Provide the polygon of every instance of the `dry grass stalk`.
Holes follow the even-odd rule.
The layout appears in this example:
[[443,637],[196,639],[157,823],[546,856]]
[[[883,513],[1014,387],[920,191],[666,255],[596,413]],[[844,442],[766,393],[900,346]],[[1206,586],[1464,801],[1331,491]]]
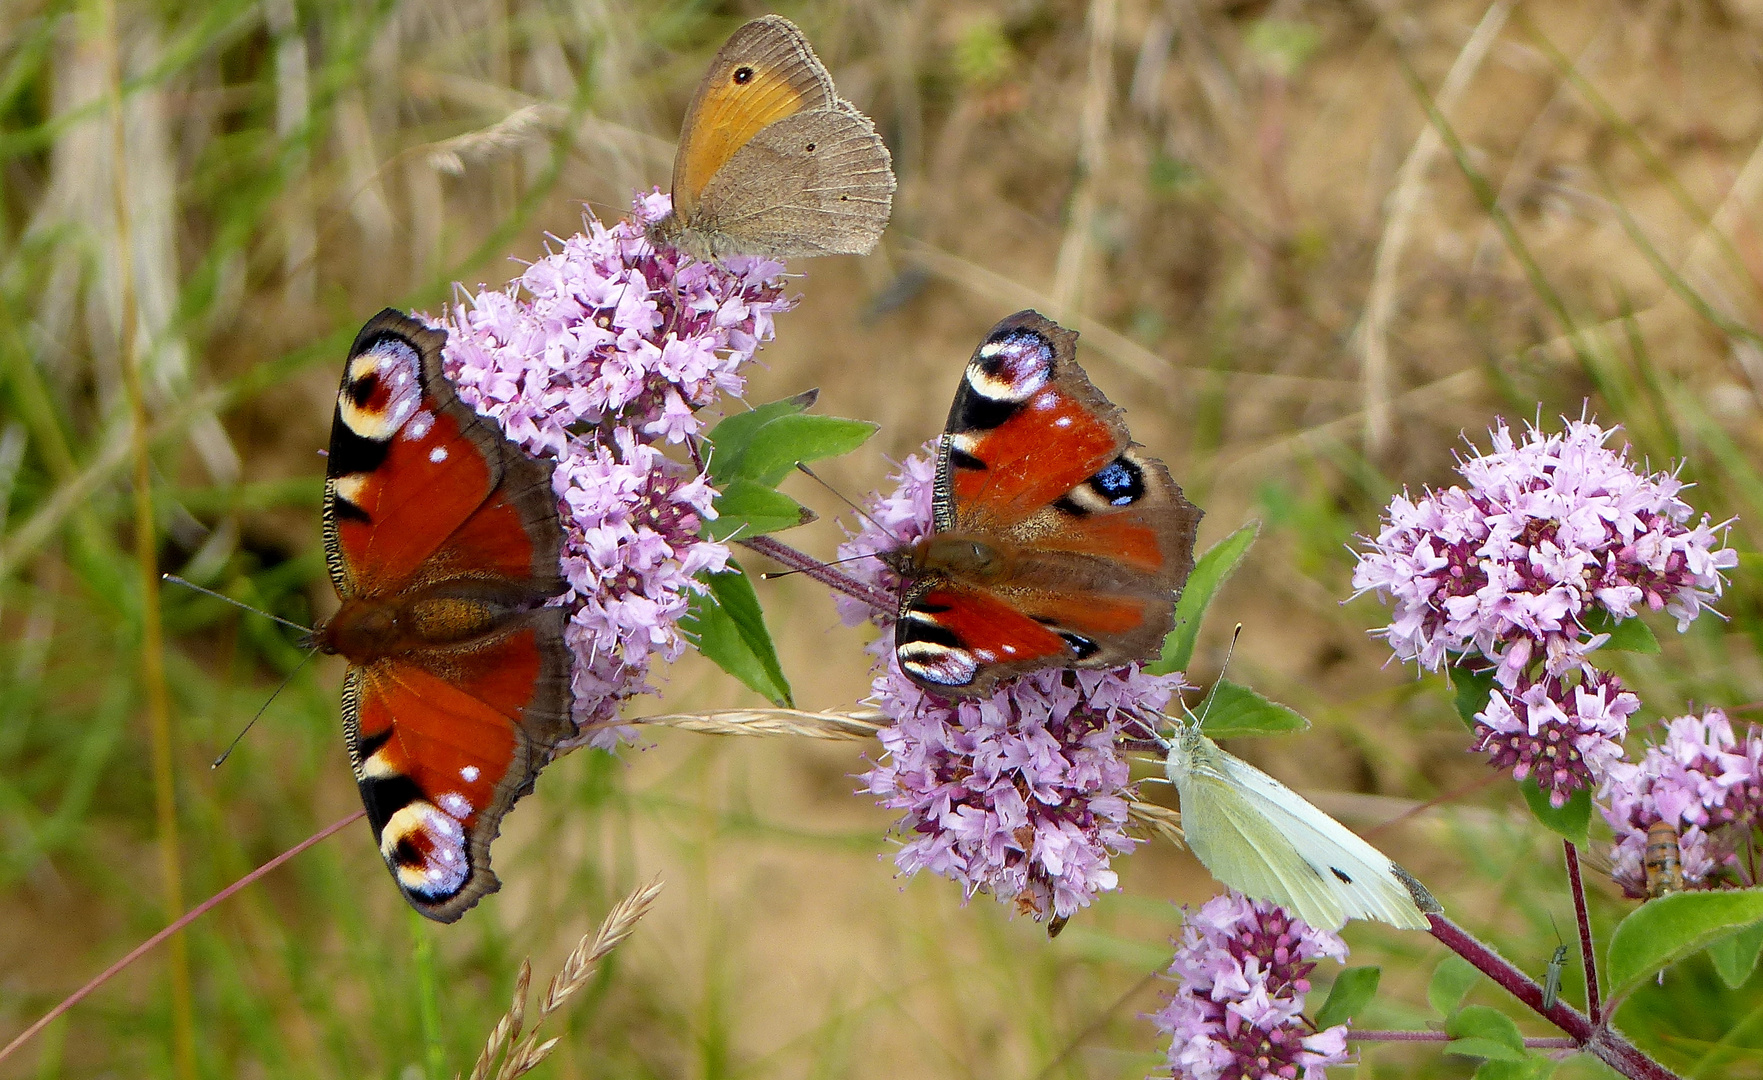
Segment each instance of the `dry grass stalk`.
[[1152,835],[1162,836],[1179,847],[1185,847],[1185,836],[1181,827],[1181,816],[1178,811],[1132,799],[1128,808],[1129,822],[1138,825]]
[[810,712],[790,708],[716,710],[700,713],[669,714],[636,718],[631,723],[664,725],[702,733],[728,735],[788,735],[837,740],[861,740],[875,737],[884,726],[879,711],[842,712],[836,711]]
[[490,159],[521,148],[550,133],[566,112],[555,105],[531,104],[517,109],[497,122],[486,127],[431,144],[426,153],[427,162],[433,169],[453,175],[464,175],[466,161]]
[[562,1008],[593,976],[597,963],[632,933],[661,891],[662,883],[658,877],[624,898],[608,913],[595,934],[583,937],[550,982],[531,1032],[521,1041],[531,975],[530,961],[522,962],[508,1012],[495,1024],[470,1075],[470,1080],[490,1080],[492,1065],[505,1047],[509,1049],[495,1073],[494,1080],[513,1080],[532,1070],[548,1056],[559,1040],[555,1037],[540,1041],[538,1030],[549,1017]]
[[[1429,123],[1421,131],[1397,175],[1395,188],[1389,200],[1386,224],[1378,244],[1372,283],[1364,319],[1360,327],[1366,446],[1372,453],[1381,453],[1388,445],[1393,430],[1388,335],[1395,309],[1399,267],[1421,199],[1427,172],[1444,144],[1438,131]],[[1458,55],[1434,100],[1441,113],[1452,111],[1481,66],[1510,13],[1509,0],[1496,0],[1486,11],[1476,29]]]

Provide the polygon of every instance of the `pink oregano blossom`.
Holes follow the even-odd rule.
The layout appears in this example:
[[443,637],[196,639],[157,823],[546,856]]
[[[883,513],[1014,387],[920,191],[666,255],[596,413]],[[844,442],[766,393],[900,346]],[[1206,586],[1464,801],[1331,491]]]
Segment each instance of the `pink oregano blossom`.
[[1391,624],[1379,630],[1399,657],[1436,671],[1456,655],[1478,654],[1495,663],[1496,681],[1511,690],[1537,659],[1552,677],[1568,672],[1607,638],[1591,627],[1636,616],[1642,606],[1674,614],[1681,630],[1723,592],[1722,570],[1737,566],[1737,553],[1725,547],[1706,514],[1692,526],[1693,509],[1678,496],[1685,485],[1670,473],[1648,474],[1606,444],[1615,432],[1584,419],[1566,422],[1565,432],[1549,435],[1532,427],[1519,442],[1505,423],[1492,430],[1492,451],[1462,457],[1457,468],[1467,483],[1412,499],[1405,494],[1391,501],[1380,533],[1360,556],[1352,581],[1358,593],[1372,591],[1396,604]]
[[[924,870],[959,881],[968,896],[987,891],[1039,919],[1068,917],[1119,882],[1110,860],[1140,842],[1126,833],[1131,770],[1116,743],[1135,715],[1156,715],[1185,684],[1179,675],[1151,676],[1131,667],[1110,671],[1049,670],[1005,681],[984,697],[948,698],[926,692],[904,676],[893,658],[892,612],[880,612],[842,596],[837,600],[848,624],[871,619],[883,628],[871,698],[893,723],[880,734],[884,758],[862,776],[864,788],[888,808],[905,811],[897,826],[905,840],[894,861],[906,875]],[[841,559],[888,550],[910,542],[930,529],[934,466],[929,456],[913,455],[897,469],[894,491],[871,499],[868,524],[838,550]],[[860,560],[842,565],[851,576],[894,596],[901,580],[879,560]]]
[[1667,721],[1665,743],[1648,748],[1638,763],[1622,762],[1611,767],[1601,792],[1601,811],[1615,833],[1612,876],[1629,897],[1647,895],[1644,864],[1648,830],[1662,820],[1677,829],[1683,884],[1691,889],[1755,885],[1757,880],[1755,828],[1763,821],[1763,730],[1751,724],[1740,737],[1723,711],[1710,708],[1700,716],[1686,715]]
[[1336,934],[1312,928],[1276,905],[1247,898],[1233,891],[1214,897],[1196,912],[1188,912],[1169,974],[1178,981],[1174,996],[1150,1018],[1159,1030],[1173,1037],[1166,1060],[1177,1080],[1294,1080],[1301,1072],[1307,1080],[1324,1080],[1327,1066],[1347,1063],[1345,1024],[1318,1031],[1302,1014],[1311,974],[1322,956],[1344,962],[1349,950]]
[[1478,740],[1473,749],[1490,753],[1492,767],[1512,770],[1515,781],[1534,776],[1540,789],[1549,793],[1552,806],[1561,807],[1578,788],[1595,788],[1622,757],[1629,717],[1640,707],[1637,695],[1624,690],[1617,676],[1587,670],[1576,685],[1566,685],[1562,679],[1548,676],[1534,682],[1526,680],[1509,692],[1495,686],[1484,711],[1476,714]]
[[566,536],[562,565],[570,589],[556,601],[573,612],[565,637],[574,653],[575,722],[592,745],[610,746],[630,730],[612,725],[622,699],[651,689],[644,680],[654,658],[671,663],[685,648],[677,627],[700,572],[724,568],[729,549],[700,535],[715,494],[698,469],[662,452],[663,444],[679,444],[703,430],[696,410],[744,388],[741,370],[773,332],[772,317],[795,303],[783,293],[780,262],[733,257],[720,267],[651,246],[643,227],[668,212],[669,196],[657,193],[637,198],[630,218],[608,227],[587,215],[584,232],[564,240],[502,289],[482,289],[446,312],[444,366],[465,402],[492,419],[524,450],[556,461],[553,479]]

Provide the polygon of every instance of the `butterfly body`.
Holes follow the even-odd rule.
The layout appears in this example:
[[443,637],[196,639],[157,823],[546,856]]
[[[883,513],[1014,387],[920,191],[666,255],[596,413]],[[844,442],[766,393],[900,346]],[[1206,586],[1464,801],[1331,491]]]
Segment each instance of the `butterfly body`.
[[798,28],[782,17],[771,14],[741,26],[718,51],[687,110],[673,172],[671,213],[648,227],[651,239],[705,260],[720,261],[734,255],[761,255],[779,258],[865,253],[873,248],[888,220],[895,183],[890,157],[871,120],[835,93],[830,75]]
[[896,631],[896,656],[904,673],[925,688],[944,694],[982,694],[1004,678],[1047,667],[1112,668],[1154,657],[1172,626],[1175,597],[1193,567],[1193,546],[1201,511],[1188,503],[1162,463],[1139,452],[1114,406],[1092,385],[1075,358],[1076,334],[1029,310],[997,323],[969,361],[937,450],[933,532],[880,557],[904,579]]
[[328,462],[324,502],[324,550],[341,607],[312,633],[315,647],[347,659],[342,708],[351,761],[380,851],[409,903],[428,917],[451,922],[499,884],[489,867],[489,847],[507,810],[525,793],[559,741],[571,733],[570,653],[562,638],[567,612],[545,603],[565,587],[558,569],[562,535],[550,482],[551,465],[527,455],[456,397],[439,364],[445,334],[389,309],[366,324],[353,345],[339,392]]
[[1427,914],[1442,910],[1423,886],[1378,850],[1274,778],[1219,747],[1193,724],[1180,725],[1165,762],[1167,777],[1179,792],[1183,833],[1189,847],[1217,880],[1251,897],[1278,903],[1317,929],[1338,930],[1349,918],[1370,919],[1409,929],[1429,929]]

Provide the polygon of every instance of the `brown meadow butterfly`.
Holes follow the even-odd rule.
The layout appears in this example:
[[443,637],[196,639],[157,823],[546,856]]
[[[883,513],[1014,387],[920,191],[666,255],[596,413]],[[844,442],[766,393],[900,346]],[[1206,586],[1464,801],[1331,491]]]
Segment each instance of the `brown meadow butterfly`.
[[889,153],[868,117],[837,95],[830,76],[797,26],[780,16],[768,15],[740,26],[717,53],[687,109],[673,169],[671,213],[649,226],[652,240],[709,261],[742,254],[780,258],[866,253],[873,248],[888,220],[895,183]]

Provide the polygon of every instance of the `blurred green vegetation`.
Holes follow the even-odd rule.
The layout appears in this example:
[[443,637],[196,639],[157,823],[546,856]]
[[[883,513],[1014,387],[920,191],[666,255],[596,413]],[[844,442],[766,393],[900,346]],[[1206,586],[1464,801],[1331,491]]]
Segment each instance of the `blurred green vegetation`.
[[[893,147],[902,184],[891,234],[874,256],[801,265],[804,298],[753,375],[754,401],[821,386],[823,411],[881,422],[876,447],[821,470],[853,495],[939,427],[961,361],[997,317],[1033,305],[1081,330],[1086,367],[1207,512],[1206,545],[1259,515],[1265,533],[1220,599],[1194,663],[1196,681],[1215,675],[1230,624],[1246,624],[1232,675],[1313,719],[1310,734],[1235,746],[1361,830],[1482,779],[1442,683],[1384,663],[1375,602],[1347,598],[1351,543],[1400,487],[1446,482],[1459,434],[1480,441],[1489,422],[1596,413],[1659,468],[1680,460],[1694,501],[1755,551],[1762,521],[1762,99],[1754,91],[1763,16],[1745,3],[1536,0],[1503,24],[1504,4],[1191,4],[1153,0],[783,3]],[[382,305],[439,307],[455,282],[500,282],[592,208],[617,217],[634,189],[665,183],[677,121],[712,49],[757,5],[613,0],[274,0],[120,5],[21,0],[0,6],[0,1036],[8,1037],[163,923],[140,661],[142,599],[131,549],[130,431],[117,342],[131,332],[146,381],[159,565],[299,622],[328,610],[316,513],[331,396],[348,339]],[[1177,910],[1213,889],[1196,863],[1157,844],[1119,861],[1124,889],[1079,915],[1057,941],[982,896],[966,907],[948,881],[893,879],[883,813],[852,792],[862,750],[666,733],[620,757],[578,752],[550,767],[496,845],[504,891],[452,928],[407,913],[361,826],[318,847],[197,924],[188,935],[200,1076],[429,1078],[467,1071],[529,954],[540,982],[618,897],[659,870],[669,882],[660,904],[563,1019],[563,1044],[539,1075],[611,1077],[1138,1077],[1160,1060],[1148,1023]],[[222,769],[207,765],[301,660],[291,633],[200,596],[165,595],[184,897],[199,900],[358,805],[337,729],[337,667],[302,668]],[[1558,850],[1504,781],[1472,790],[1373,837],[1432,886],[1454,916],[1539,975],[1570,917]],[[1714,618],[1613,663],[1655,720],[1714,703],[1750,719],[1762,697],[1763,590],[1742,575]],[[172,1076],[172,1012],[162,955],[113,980],[0,1070],[0,1077]],[[1700,959],[1633,995],[1618,1022],[1669,1066],[1700,1077],[1763,1075],[1763,983],[1728,991]],[[761,593],[803,707],[841,707],[865,694],[867,657],[813,585],[794,578]],[[1385,969],[1366,1027],[1422,1026],[1440,946],[1423,936],[1353,925],[1354,962]],[[670,671],[657,712],[760,701],[691,657]],[[1365,1076],[1469,1076],[1474,1064],[1418,1046],[1364,1048]],[[1455,145],[1432,145],[1407,70],[1436,98]],[[1600,887],[1592,916],[1602,939],[1632,905]],[[794,539],[829,555],[838,533],[822,524]],[[121,160],[107,56],[121,62]],[[794,493],[832,517],[838,504],[806,486]],[[1582,974],[1569,962],[1562,995],[1583,1000]],[[1516,1012],[1485,982],[1469,1000]]]

